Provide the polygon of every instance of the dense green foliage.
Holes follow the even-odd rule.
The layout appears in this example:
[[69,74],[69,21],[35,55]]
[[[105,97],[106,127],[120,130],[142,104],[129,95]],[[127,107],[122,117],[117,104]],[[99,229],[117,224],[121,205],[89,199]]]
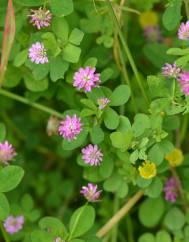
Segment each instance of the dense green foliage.
[[[183,70],[189,71],[189,40],[179,40],[177,34],[180,24],[189,18],[189,0],[130,0],[126,1],[114,0],[0,0],[0,41],[1,45],[0,92],[0,144],[7,140],[15,147],[17,155],[7,166],[0,161],[0,242],[20,241],[27,242],[180,242],[189,242],[189,151],[188,146],[189,96],[184,94],[175,78],[167,78],[161,74],[161,68],[167,63],[174,63]],[[80,117],[83,125],[80,133],[76,139],[70,141],[63,138],[58,133],[47,126],[49,118],[53,116],[56,122],[64,120],[68,114]],[[101,85],[86,93],[73,87],[73,77],[80,67],[96,67],[96,72],[100,73]],[[45,7],[52,12],[52,20],[49,27],[38,30],[29,21],[30,10]],[[89,144],[98,145],[103,153],[103,160],[99,166],[89,166],[82,158],[81,149]],[[48,63],[40,64],[33,63],[28,56],[28,50],[34,42],[43,42],[48,54]],[[25,219],[23,229],[10,236],[2,225],[9,215],[23,215]],[[86,202],[79,189],[89,182],[98,184],[98,189],[102,191],[99,202],[94,203]],[[166,181],[172,175],[178,183],[177,200],[173,203],[166,201],[164,191]],[[138,196],[131,206],[131,210],[122,213],[122,220],[116,222],[104,233],[100,229],[134,196]],[[107,97],[110,101],[105,108],[99,109],[98,98]],[[175,148],[182,150],[183,154],[173,155],[174,162],[168,157]],[[158,28],[151,35],[146,28],[154,26]],[[16,32],[14,37],[14,20],[11,16],[11,10],[15,15]],[[149,166],[147,173],[142,169],[145,160]],[[13,2],[13,8],[8,9],[8,3]],[[8,13],[8,21],[5,17]]]

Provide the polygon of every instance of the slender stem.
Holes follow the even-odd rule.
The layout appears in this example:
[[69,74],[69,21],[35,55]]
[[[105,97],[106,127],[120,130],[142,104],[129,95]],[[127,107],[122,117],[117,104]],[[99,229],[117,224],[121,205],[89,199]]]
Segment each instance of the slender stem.
[[[118,225],[117,225],[113,228],[111,238],[111,242],[117,242],[118,230]],[[115,195],[114,200],[114,213],[116,213],[118,211],[119,207],[119,197],[118,199],[117,195]]]
[[7,233],[6,232],[1,221],[0,222],[0,229],[3,237],[5,241],[3,242],[10,242],[10,240]]
[[124,62],[123,54],[119,48],[120,59],[122,67],[122,70],[123,76],[125,80],[128,84],[131,90],[131,98],[135,114],[136,112],[137,114],[137,107],[133,91],[132,90],[132,89],[129,77],[128,76],[127,70],[126,70]]
[[185,5],[185,9],[187,17],[188,20],[189,18],[189,4],[188,0],[184,0]]
[[177,182],[178,190],[179,193],[182,201],[183,209],[186,211],[188,211],[188,206],[184,191],[183,190],[180,180],[180,179],[177,173],[175,168],[171,167],[170,169],[171,169],[172,174],[176,181]]
[[134,238],[133,229],[132,221],[130,216],[128,213],[128,216],[126,218],[126,223],[128,238],[128,242],[134,242]]
[[32,102],[27,99],[16,94],[13,94],[13,93],[3,89],[0,89],[0,95],[5,96],[12,99],[25,104],[30,106],[47,113],[51,115],[53,115],[60,118],[63,118],[63,115],[62,114],[58,112],[53,109],[47,107],[43,105],[33,102]]
[[137,202],[143,195],[143,193],[142,191],[138,191],[132,198],[130,198],[126,204],[110,219],[97,233],[97,237],[101,238],[105,235],[121,220],[128,212]]
[[106,0],[106,2],[110,10],[113,20],[118,32],[121,43],[130,63],[131,67],[136,78],[138,84],[143,96],[147,103],[147,104],[149,103],[147,95],[144,88],[141,80],[136,66],[134,60],[126,42],[123,35],[121,30],[120,27],[119,23],[116,16],[111,3],[110,0]]
[[185,114],[182,126],[180,132],[180,143],[182,143],[186,135],[187,130],[188,126],[189,116],[188,114]]

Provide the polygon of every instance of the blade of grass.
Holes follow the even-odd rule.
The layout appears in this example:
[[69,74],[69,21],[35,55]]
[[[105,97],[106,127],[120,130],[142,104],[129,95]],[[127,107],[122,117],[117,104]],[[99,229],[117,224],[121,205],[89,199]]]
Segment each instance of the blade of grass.
[[5,24],[3,36],[2,49],[0,67],[0,87],[2,86],[3,82],[3,81],[7,67],[9,57],[11,49],[12,48],[15,36],[15,28],[16,30],[15,23],[15,18],[13,5],[12,0],[8,0],[7,11],[6,10]]
[[146,93],[145,89],[141,80],[136,66],[134,60],[127,44],[125,40],[119,25],[119,23],[115,14],[114,10],[110,1],[111,0],[106,0],[107,5],[109,9],[114,23],[117,29],[120,40],[124,50],[127,56],[132,69],[136,79],[139,87],[144,98],[147,104],[149,103],[148,97]]

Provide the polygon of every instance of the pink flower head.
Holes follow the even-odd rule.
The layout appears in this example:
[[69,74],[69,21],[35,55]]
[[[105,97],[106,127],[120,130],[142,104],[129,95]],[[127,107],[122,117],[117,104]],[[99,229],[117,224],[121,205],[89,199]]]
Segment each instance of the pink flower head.
[[147,41],[152,42],[160,42],[162,39],[162,37],[159,26],[148,26],[146,27],[145,27],[144,31],[144,35],[147,40]]
[[178,81],[179,81],[181,88],[182,92],[187,96],[189,95],[189,72],[183,71],[185,72],[180,73]]
[[64,137],[63,138],[68,140],[69,141],[75,139],[76,139],[77,135],[81,132],[82,128],[81,129],[82,125],[80,121],[81,119],[79,118],[75,115],[71,116],[67,115],[65,119],[61,121],[58,130],[60,135]]
[[97,185],[91,184],[93,183],[88,183],[88,185],[87,186],[83,186],[81,190],[80,191],[81,195],[82,193],[84,197],[90,202],[95,202],[99,201],[99,196],[100,198],[101,191],[96,190],[98,189]]
[[185,22],[187,23],[181,23],[181,24],[178,31],[178,38],[182,40],[189,40],[189,21]]
[[88,146],[82,149],[82,158],[86,164],[89,164],[91,166],[95,166],[100,165],[101,161],[102,163],[103,155],[97,145],[95,145],[89,144]]
[[33,10],[31,8],[31,14],[29,15],[30,19],[30,21],[33,25],[34,26],[38,29],[39,29],[50,26],[50,22],[52,17],[52,15],[50,11],[45,9],[45,8],[40,7],[39,9]]
[[4,164],[8,164],[8,161],[12,160],[16,154],[15,150],[14,149],[11,144],[8,143],[8,141],[3,142],[5,143],[0,143],[0,161],[4,163]]
[[13,217],[11,214],[5,221],[4,223],[4,227],[7,232],[7,233],[12,234],[16,233],[22,229],[23,227],[24,221],[24,217],[22,216]]
[[46,50],[43,44],[44,43],[37,42],[33,44],[32,45],[29,49],[29,57],[32,62],[38,64],[43,64],[48,63],[47,51]]
[[166,63],[164,67],[162,69],[162,73],[165,77],[169,77],[176,78],[179,76],[181,69],[178,67],[177,67],[175,63],[172,65],[168,63]]
[[169,177],[166,182],[163,191],[164,189],[165,196],[165,200],[171,202],[175,202],[177,198],[178,194],[178,186],[177,182],[173,177]]
[[97,99],[97,104],[98,102],[99,108],[100,110],[104,109],[110,101],[110,99],[106,98],[101,98]]
[[74,80],[73,86],[80,90],[81,89],[82,89],[86,92],[90,92],[94,87],[98,87],[100,82],[100,75],[99,73],[95,73],[96,68],[88,67],[84,68],[81,68],[75,73],[73,78]]

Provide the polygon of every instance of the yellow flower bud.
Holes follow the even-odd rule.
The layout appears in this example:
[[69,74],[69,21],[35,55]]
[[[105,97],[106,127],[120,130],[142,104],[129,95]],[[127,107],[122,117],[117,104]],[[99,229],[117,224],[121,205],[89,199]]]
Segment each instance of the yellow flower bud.
[[146,160],[146,161],[143,162],[141,166],[139,166],[138,171],[139,169],[140,176],[144,178],[145,179],[150,179],[154,177],[154,175],[155,177],[157,172],[156,169],[156,165],[152,162]]
[[143,12],[140,16],[139,21],[142,28],[145,29],[146,27],[153,26],[157,26],[158,24],[158,18],[157,14],[153,11],[145,11],[147,12]]
[[169,163],[171,167],[173,167],[180,166],[183,162],[184,157],[182,151],[180,149],[176,148],[171,152],[171,153],[165,156],[165,158]]

